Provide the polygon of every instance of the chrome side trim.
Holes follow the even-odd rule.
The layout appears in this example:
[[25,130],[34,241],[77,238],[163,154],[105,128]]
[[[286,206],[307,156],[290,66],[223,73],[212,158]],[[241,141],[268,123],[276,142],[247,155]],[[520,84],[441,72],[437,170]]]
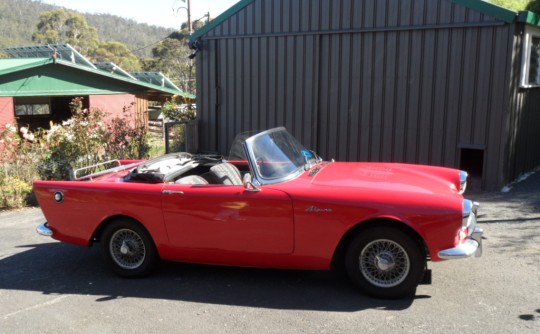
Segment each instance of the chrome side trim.
[[175,190],[163,190],[162,193],[164,195],[184,195],[184,192],[183,191]]
[[37,225],[36,232],[40,235],[45,236],[52,237],[53,233],[53,231],[48,227],[48,223],[46,222],[42,224],[38,226]]

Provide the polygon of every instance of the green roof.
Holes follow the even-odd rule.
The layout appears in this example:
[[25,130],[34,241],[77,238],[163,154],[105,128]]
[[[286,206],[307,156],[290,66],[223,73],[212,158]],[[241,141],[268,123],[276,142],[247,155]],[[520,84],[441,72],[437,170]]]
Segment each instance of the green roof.
[[517,16],[517,12],[499,6],[482,0],[449,0],[452,2],[474,10],[481,13],[498,19],[508,23],[512,23],[516,20]]
[[[519,12],[519,13],[482,0],[449,0],[452,2],[508,23],[519,22],[537,26],[540,26],[540,16],[534,13],[526,11]],[[190,44],[198,39],[199,39],[213,29],[224,22],[255,1],[256,0],[241,0],[233,6],[206,25],[194,32],[190,38]]]
[[14,59],[10,58],[0,59],[0,76],[6,74],[41,66],[50,63],[49,59],[39,58]]
[[516,12],[512,10],[505,8],[499,6],[489,2],[481,0],[449,0],[455,3],[477,11],[489,16],[496,18],[508,23],[512,23],[517,22],[540,27],[540,15],[533,12],[527,11],[522,11]]
[[[60,59],[48,58],[11,58],[9,59],[0,59],[0,76],[44,66],[58,66],[70,68],[94,74],[107,79],[124,84],[134,85],[147,90],[170,94],[173,95],[179,95],[187,98],[194,99],[194,95],[186,93],[179,89],[172,87],[162,86],[134,79],[87,66]],[[1,96],[6,96],[11,93],[7,91],[0,93]]]
[[247,6],[256,0],[241,0],[217,17],[204,26],[193,33],[190,38],[190,42],[194,41],[198,39],[234,15]]
[[520,11],[518,14],[518,22],[522,22],[527,24],[536,26],[540,26],[540,15],[537,14],[529,11]]

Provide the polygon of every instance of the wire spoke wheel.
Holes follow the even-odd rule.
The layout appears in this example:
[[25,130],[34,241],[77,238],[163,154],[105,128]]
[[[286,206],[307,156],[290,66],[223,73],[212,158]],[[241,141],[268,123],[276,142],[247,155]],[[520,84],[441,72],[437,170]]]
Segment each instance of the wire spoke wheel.
[[128,218],[121,218],[109,223],[105,228],[101,237],[101,246],[102,252],[107,263],[115,273],[123,277],[133,278],[145,276],[150,273],[159,261],[159,256],[152,237],[143,225],[136,221]]
[[109,246],[112,259],[121,267],[125,269],[134,269],[138,267],[143,263],[146,256],[146,248],[143,240],[137,233],[129,229],[122,229],[115,232],[111,237]]
[[372,284],[378,287],[387,288],[397,286],[405,280],[410,269],[410,263],[409,258],[405,250],[400,245],[395,242],[390,240],[381,239],[375,240],[366,245],[362,251],[359,258],[359,265],[362,275]]
[[401,298],[413,296],[424,275],[426,267],[426,258],[421,241],[410,234],[399,229],[388,226],[377,226],[360,231],[350,242],[346,255],[345,262],[348,275],[352,282],[365,293],[378,298]]

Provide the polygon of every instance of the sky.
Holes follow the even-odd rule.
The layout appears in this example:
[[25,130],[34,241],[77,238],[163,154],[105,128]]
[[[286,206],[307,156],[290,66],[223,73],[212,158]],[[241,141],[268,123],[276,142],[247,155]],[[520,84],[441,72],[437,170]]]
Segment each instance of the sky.
[[[134,20],[146,24],[179,29],[181,24],[187,21],[187,10],[185,9],[187,0],[82,0],[41,0],[42,3],[51,4],[75,10],[83,13],[102,14],[110,14]],[[208,11],[213,19],[239,1],[240,0],[191,0],[192,21],[203,17]]]

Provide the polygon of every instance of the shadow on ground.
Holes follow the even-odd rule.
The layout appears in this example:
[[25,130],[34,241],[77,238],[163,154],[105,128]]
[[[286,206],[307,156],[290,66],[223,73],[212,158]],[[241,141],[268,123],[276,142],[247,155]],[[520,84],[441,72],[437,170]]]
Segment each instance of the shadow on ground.
[[[0,289],[35,291],[53,295],[60,294],[91,295],[96,296],[96,302],[105,302],[121,298],[147,298],[278,309],[320,310],[325,311],[350,312],[368,309],[401,310],[409,308],[415,299],[397,300],[398,301],[372,299],[361,294],[344,278],[330,272],[256,269],[183,264],[163,262],[152,276],[142,279],[124,279],[116,276],[104,265],[98,247],[87,248],[55,242],[41,244],[21,246],[25,251],[0,259]],[[430,298],[427,296],[418,296],[415,298]]]

